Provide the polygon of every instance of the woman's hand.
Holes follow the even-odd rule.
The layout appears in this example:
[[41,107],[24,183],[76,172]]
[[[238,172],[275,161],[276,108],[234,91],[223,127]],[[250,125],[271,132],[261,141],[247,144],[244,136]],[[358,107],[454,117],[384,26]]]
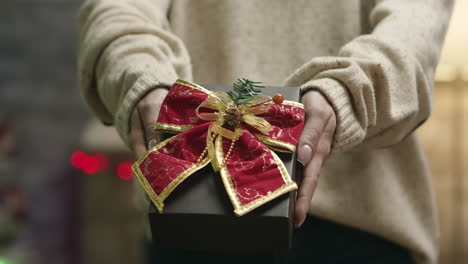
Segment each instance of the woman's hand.
[[168,90],[164,88],[156,88],[143,97],[134,108],[131,118],[130,143],[133,151],[137,159],[141,157],[147,150],[157,144],[161,138],[161,134],[153,128],[158,118],[159,112],[163,101],[168,92]]
[[333,109],[326,99],[320,92],[312,90],[304,94],[302,100],[305,110],[305,123],[304,128],[298,143],[298,149],[297,158],[300,163],[304,165],[304,174],[299,189],[297,199],[295,212],[296,228],[300,227],[305,221],[307,212],[309,208],[311,200],[317,185],[321,169],[330,152],[331,146],[336,125],[336,117]]

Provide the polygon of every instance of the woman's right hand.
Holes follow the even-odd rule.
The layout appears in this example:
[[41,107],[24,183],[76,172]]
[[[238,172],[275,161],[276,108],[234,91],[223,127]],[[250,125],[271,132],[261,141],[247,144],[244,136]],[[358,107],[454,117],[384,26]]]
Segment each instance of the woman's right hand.
[[160,109],[163,101],[168,92],[168,90],[164,88],[156,88],[143,97],[134,108],[131,116],[130,135],[130,144],[137,160],[150,148],[157,144],[161,139],[161,133],[155,130],[154,126],[158,118]]

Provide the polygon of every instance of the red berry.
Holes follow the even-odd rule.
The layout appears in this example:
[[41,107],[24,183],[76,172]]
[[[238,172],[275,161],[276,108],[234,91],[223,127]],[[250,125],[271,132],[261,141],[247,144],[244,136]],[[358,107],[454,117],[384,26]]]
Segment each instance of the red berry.
[[283,103],[284,99],[283,95],[279,94],[275,94],[273,97],[273,102],[277,104],[279,104]]

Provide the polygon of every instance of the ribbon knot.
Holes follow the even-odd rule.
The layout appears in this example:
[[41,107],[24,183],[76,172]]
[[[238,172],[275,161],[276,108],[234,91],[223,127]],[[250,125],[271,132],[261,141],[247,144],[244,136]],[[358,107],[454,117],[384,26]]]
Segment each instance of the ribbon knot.
[[231,105],[227,107],[226,112],[224,115],[225,122],[229,125],[235,128],[240,126],[240,125],[243,120],[243,116],[245,113],[245,112],[240,110],[238,106],[234,105]]
[[226,93],[209,91],[199,85],[179,79],[171,88],[162,105],[155,129],[176,135],[165,140],[152,148],[139,160],[132,167],[137,178],[159,211],[163,211],[164,201],[177,186],[196,171],[211,163],[215,171],[219,171],[225,187],[237,215],[242,215],[287,192],[297,189],[297,185],[293,182],[279,157],[272,150],[293,153],[304,124],[304,111],[301,103],[286,101],[279,105],[268,102],[269,97],[259,94],[247,102],[237,106]]

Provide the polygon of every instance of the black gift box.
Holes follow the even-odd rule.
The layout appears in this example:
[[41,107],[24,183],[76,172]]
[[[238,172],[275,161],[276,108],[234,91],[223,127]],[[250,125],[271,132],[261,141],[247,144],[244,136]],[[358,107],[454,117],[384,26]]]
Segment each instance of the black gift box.
[[[211,165],[207,165],[204,169],[196,172],[178,186],[165,201],[164,211],[161,215],[152,203],[149,212],[149,217],[153,241],[156,247],[167,248],[202,249],[225,250],[285,250],[291,247],[292,233],[294,226],[294,210],[296,191],[285,194],[243,216],[236,216],[221,179],[219,172],[214,172]],[[300,91],[297,87],[267,87],[262,90],[263,94],[272,96],[278,93],[282,94],[286,100],[299,101]],[[293,180],[297,181],[298,169],[295,154],[277,153],[283,162]],[[210,90],[217,91],[229,91],[233,87],[221,86],[203,86]]]

